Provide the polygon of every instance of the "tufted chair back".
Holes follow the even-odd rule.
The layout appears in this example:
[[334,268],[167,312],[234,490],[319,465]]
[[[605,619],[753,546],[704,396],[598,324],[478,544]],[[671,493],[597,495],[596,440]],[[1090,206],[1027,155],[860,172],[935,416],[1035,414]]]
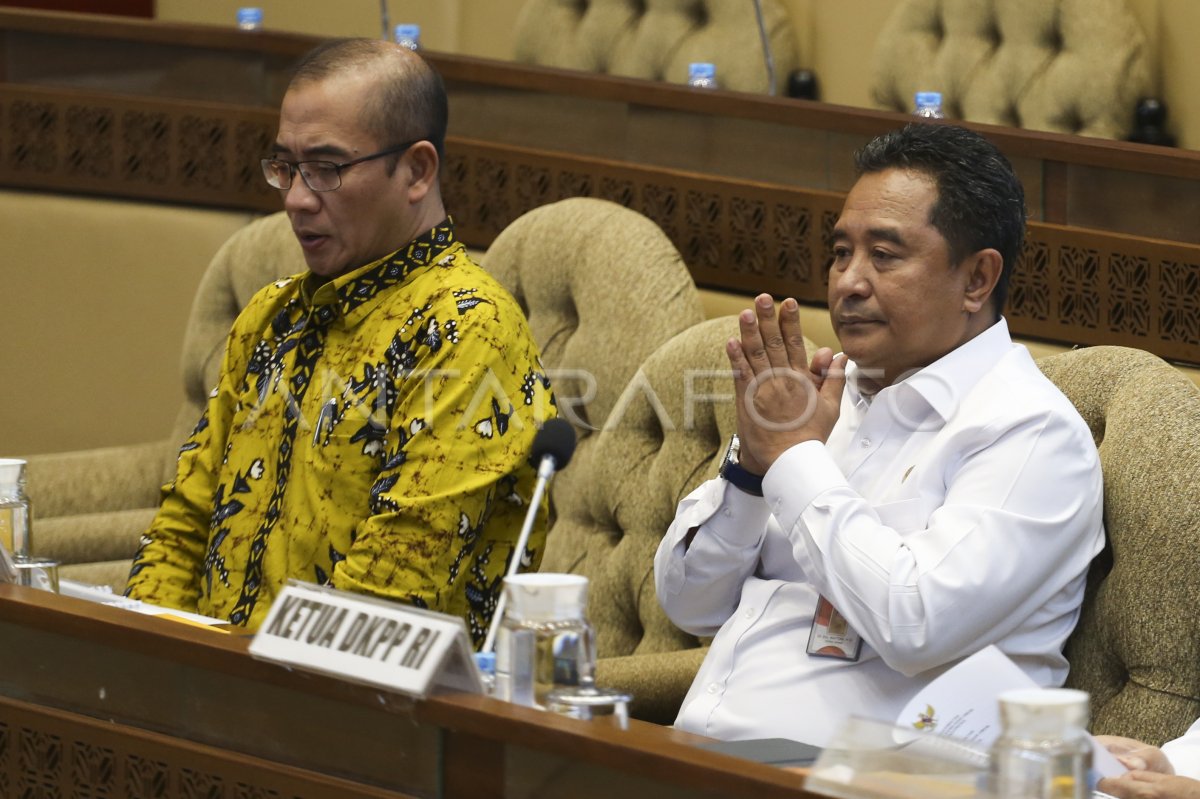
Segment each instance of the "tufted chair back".
[[1131,130],[1136,101],[1151,89],[1145,38],[1124,0],[900,0],[878,37],[874,58],[873,97],[884,108],[910,112],[916,91],[941,91],[947,116],[970,121],[1107,138],[1122,138]]
[[[561,498],[587,491],[595,432],[603,427],[625,386],[648,354],[664,341],[704,318],[697,291],[678,251],[658,226],[639,213],[608,201],[589,198],[571,198],[528,211],[503,230],[485,253],[482,264],[517,300],[526,314],[552,382],[560,414],[574,425],[579,441],[570,467],[557,476],[549,494],[554,509]],[[558,571],[569,555],[557,549],[571,544],[550,539],[544,557],[542,570]]]
[[[286,215],[281,211],[255,220],[239,230],[225,242],[213,258],[203,276],[192,305],[185,334],[181,362],[185,399],[176,419],[172,440],[182,444],[197,422],[218,379],[227,336],[237,316],[257,291],[274,279],[304,272],[307,267]],[[175,464],[173,456],[165,467],[164,482],[173,478]]]
[[[515,59],[520,62],[686,84],[689,63],[701,61],[714,62],[721,87],[745,92],[766,92],[768,87],[761,42],[753,0],[527,0],[517,19]],[[763,0],[763,14],[775,64],[776,91],[782,94],[785,77],[799,65],[790,18],[779,0]]]
[[1104,513],[1108,545],[1092,566],[1080,621],[1065,650],[1071,665],[1067,685],[1090,692],[1093,733],[1125,735],[1157,744],[1182,734],[1200,714],[1200,615],[1196,612],[1200,590],[1200,448],[1200,393],[1190,380],[1162,360],[1141,350],[1104,346],[1071,351],[1039,360],[1039,367],[1075,405],[1091,429],[1099,447],[1104,477]]

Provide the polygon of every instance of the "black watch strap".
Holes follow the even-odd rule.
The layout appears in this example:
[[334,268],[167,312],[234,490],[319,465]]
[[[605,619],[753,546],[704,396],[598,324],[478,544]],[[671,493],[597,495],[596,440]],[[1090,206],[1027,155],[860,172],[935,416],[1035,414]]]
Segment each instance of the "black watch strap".
[[749,494],[759,497],[763,497],[763,477],[751,473],[737,463],[727,460],[723,465],[720,471],[720,477],[729,482],[737,488]]

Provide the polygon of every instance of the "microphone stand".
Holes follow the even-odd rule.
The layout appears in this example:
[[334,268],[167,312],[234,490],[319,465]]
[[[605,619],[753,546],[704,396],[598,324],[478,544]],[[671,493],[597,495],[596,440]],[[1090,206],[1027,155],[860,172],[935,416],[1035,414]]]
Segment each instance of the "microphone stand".
[[382,32],[381,39],[387,41],[391,39],[389,32],[390,26],[388,4],[388,0],[380,0],[381,22]]
[[766,68],[768,83],[768,94],[772,96],[776,95],[775,76],[775,67],[765,23],[761,0],[753,0]]
[[[513,576],[518,572],[533,525],[550,479],[557,469],[556,457],[547,453],[539,463],[535,488],[505,577]],[[503,616],[506,604],[506,594],[501,592],[485,641],[480,651],[485,653],[493,651],[494,643],[500,621]]]

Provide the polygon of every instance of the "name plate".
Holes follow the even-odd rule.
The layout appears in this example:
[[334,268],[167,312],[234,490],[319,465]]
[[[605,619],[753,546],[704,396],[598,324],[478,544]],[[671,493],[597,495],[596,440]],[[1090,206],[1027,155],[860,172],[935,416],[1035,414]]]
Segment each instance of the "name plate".
[[371,597],[293,580],[284,587],[253,639],[248,652],[257,658],[387,689],[422,699],[436,688],[472,693],[483,692],[465,625],[460,618]]

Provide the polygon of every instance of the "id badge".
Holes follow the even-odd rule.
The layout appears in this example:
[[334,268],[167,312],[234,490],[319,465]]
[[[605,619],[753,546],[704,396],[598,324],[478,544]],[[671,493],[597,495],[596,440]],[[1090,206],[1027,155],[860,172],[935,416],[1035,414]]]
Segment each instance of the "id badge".
[[852,661],[858,661],[860,655],[862,640],[860,635],[850,626],[848,622],[824,596],[820,596],[809,637],[807,652],[810,656],[827,657]]

